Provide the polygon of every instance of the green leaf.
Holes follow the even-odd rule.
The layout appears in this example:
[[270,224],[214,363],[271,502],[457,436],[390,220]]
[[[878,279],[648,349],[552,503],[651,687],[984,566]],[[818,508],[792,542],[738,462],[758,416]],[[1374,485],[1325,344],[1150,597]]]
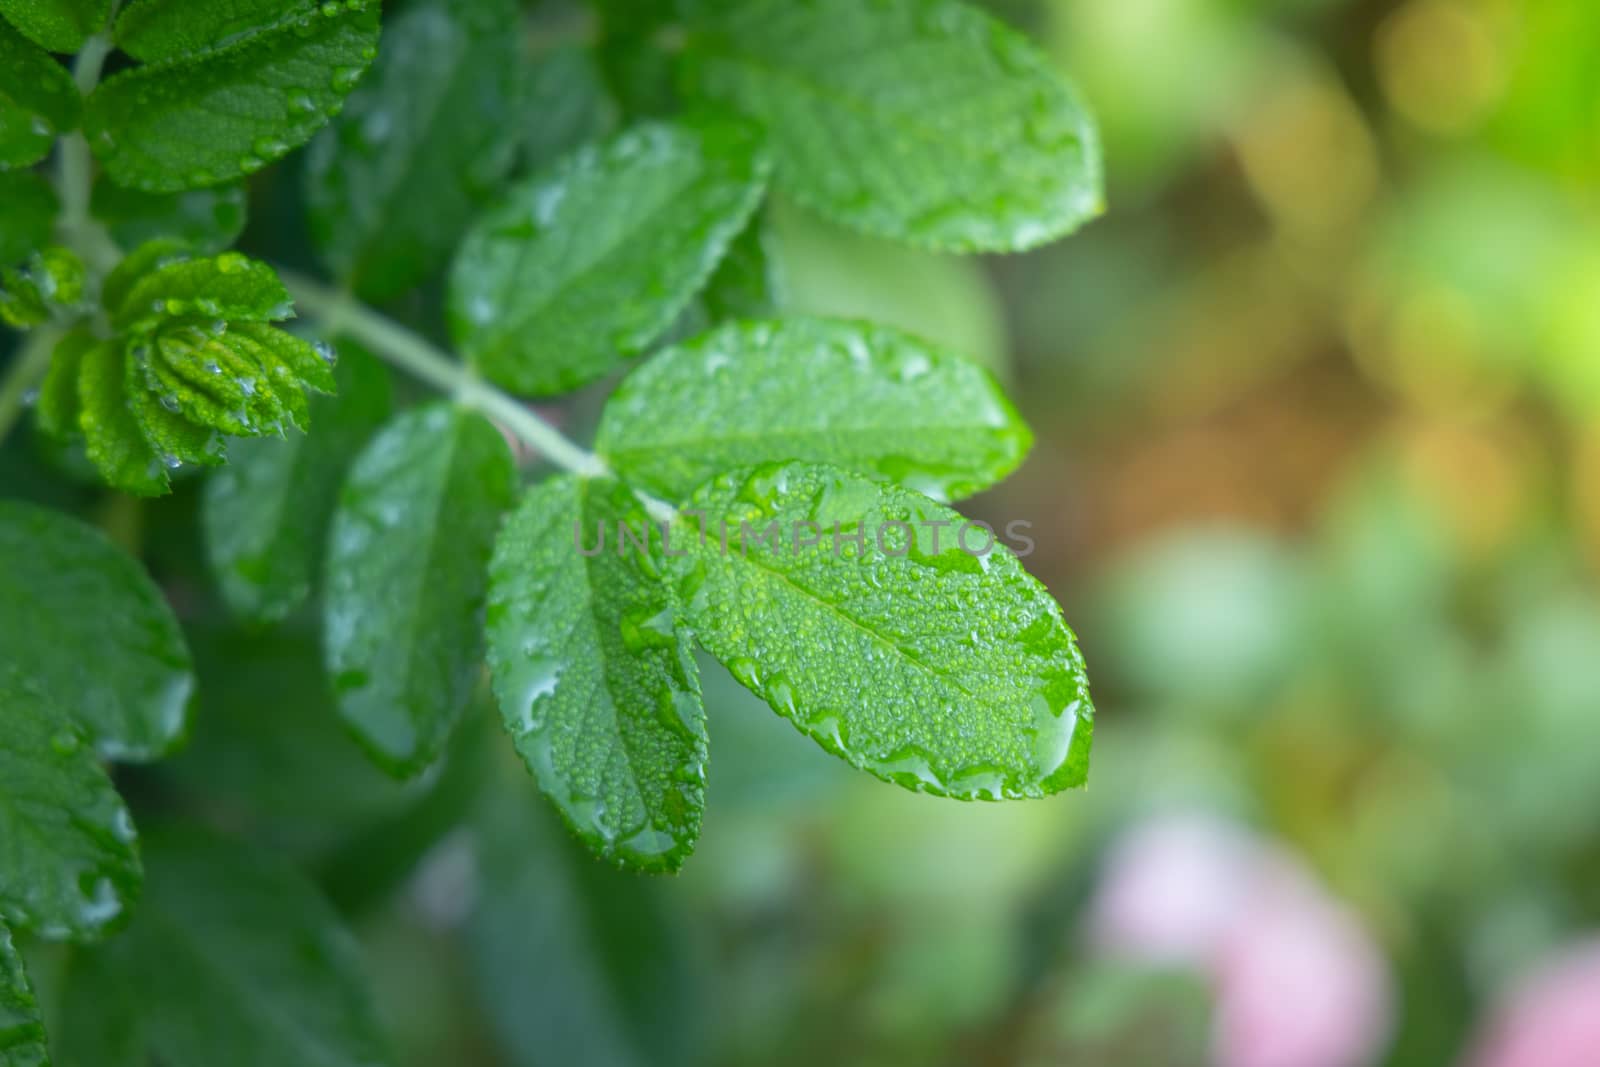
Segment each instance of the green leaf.
[[120,345],[108,340],[84,351],[80,359],[78,387],[78,425],[84,437],[87,455],[108,485],[136,496],[160,496],[170,487],[169,467],[145,437],[143,429],[131,406],[126,359]]
[[500,515],[513,502],[516,473],[511,453],[497,429],[485,419],[442,403],[411,410],[391,422],[367,445],[352,466],[333,519],[325,568],[325,648],[341,713],[376,762],[399,777],[420,772],[438,756],[470,697],[482,652],[480,617],[485,598],[487,565]]
[[0,0],[0,14],[31,40],[50,52],[72,54],[80,50],[88,37],[104,28],[110,13],[111,0]]
[[77,126],[81,109],[81,97],[68,70],[0,19],[0,170],[28,166],[48,156],[56,136]]
[[1053,240],[1098,214],[1103,206],[1100,152],[1092,120],[1071,89],[1028,42],[990,17],[955,0],[807,0],[700,0],[687,53],[685,81],[688,94],[731,105],[762,121],[772,133],[777,182],[805,204],[855,228],[929,248],[958,252],[1022,250]]
[[134,360],[126,358],[123,362],[127,403],[142,437],[166,469],[175,469],[185,463],[209,466],[219,465],[225,460],[226,446],[221,434],[215,429],[190,420],[182,412],[182,406],[174,397],[149,389],[145,368]]
[[0,322],[23,329],[42,324],[60,311],[72,308],[83,300],[87,274],[83,262],[69,248],[49,246],[34,253],[24,268],[0,267]]
[[1035,797],[1084,783],[1092,728],[1092,711],[1082,659],[1054,601],[1010,552],[948,508],[911,491],[819,465],[793,463],[722,475],[696,492],[683,515],[703,514],[704,542],[697,538],[699,520],[682,519],[673,540],[689,552],[678,565],[687,620],[699,641],[739,679],[823,747],[876,776],[918,791],[967,799]]
[[383,363],[345,341],[335,372],[339,388],[335,397],[313,399],[311,406],[315,434],[290,434],[287,440],[242,440],[233,444],[229,463],[206,482],[201,515],[211,565],[225,602],[238,616],[259,622],[281,619],[306,601],[318,574],[329,521],[349,462],[390,411],[390,377]]
[[564,475],[533,488],[499,534],[492,563],[486,624],[490,669],[506,725],[531,773],[571,827],[596,854],[624,866],[650,870],[677,869],[693,848],[703,811],[707,738],[691,641],[676,629],[670,590],[647,561],[618,549],[587,554],[599,526],[616,538],[619,521],[636,531],[648,530],[649,520],[629,491],[614,481],[587,481]]
[[762,216],[757,215],[730,244],[724,258],[713,273],[698,300],[711,323],[736,318],[758,318],[773,315],[780,302],[781,282],[770,246],[772,240],[770,230]]
[[35,408],[35,420],[40,429],[59,441],[78,434],[79,403],[78,385],[83,356],[100,342],[88,327],[79,327],[64,335],[52,352],[50,366],[42,383]]
[[575,843],[525,782],[496,783],[473,823],[479,863],[475,908],[463,932],[480,999],[506,1051],[508,1064],[522,1067],[572,1063],[590,1067],[682,1067],[711,1061],[696,1044],[696,974],[676,916],[665,907],[664,885],[597,864]]
[[43,175],[32,171],[10,172],[0,170],[0,265],[14,265],[23,261],[29,254],[45,245],[50,239],[58,206],[53,187]]
[[522,138],[521,153],[522,169],[541,170],[586,143],[611,135],[619,123],[618,109],[611,98],[591,48],[563,44],[541,54],[527,67],[523,97]]
[[87,983],[70,971],[63,1012],[66,1017],[104,1026],[97,1002],[109,993],[119,1006],[131,1001],[135,1011],[113,1010],[112,1021],[125,1030],[100,1043],[139,1051],[138,1058],[117,1063],[159,1063],[166,1067],[282,1067],[289,1064],[323,1067],[376,1067],[390,1062],[365,986],[358,946],[328,904],[300,874],[265,851],[193,831],[152,834],[145,845],[148,880],[144,899],[126,933],[96,951]]
[[[376,54],[379,4],[367,0],[356,0],[356,7],[334,3],[306,6],[300,16],[209,50],[128,70],[109,78],[89,97],[84,129],[108,176],[119,184],[150,192],[173,192],[231,181],[279,158],[305,142],[334,114]],[[170,3],[187,17],[196,5]]]
[[134,0],[119,11],[113,34],[119,48],[139,60],[151,62],[202,55],[256,35],[284,27],[312,15],[320,0],[219,0],[198,4],[177,0]]
[[129,976],[117,973],[107,962],[108,949],[75,952],[68,960],[64,982],[68,993],[53,1024],[52,1042],[58,1067],[106,1067],[113,1065],[148,1067],[144,1059],[142,1025]]
[[519,121],[521,62],[516,0],[428,0],[408,7],[386,27],[381,51],[371,76],[352,94],[344,113],[312,143],[307,156],[307,209],[315,241],[336,275],[373,301],[392,297],[427,278],[445,264],[474,216],[498,191],[515,158],[517,141],[506,133]]
[[0,923],[0,1064],[4,1067],[48,1067],[49,1059],[45,1033],[38,1005],[21,956],[14,945],[11,932],[4,923]]
[[170,237],[159,237],[146,242],[125,255],[106,275],[101,288],[101,304],[107,312],[115,313],[124,305],[131,290],[147,274],[162,267],[190,259],[194,253],[190,245],[181,239]]
[[768,164],[751,127],[711,120],[692,124],[644,123],[602,145],[589,146],[515,187],[505,202],[479,219],[457,256],[451,281],[449,310],[453,332],[468,358],[498,383],[527,394],[557,394],[592,380],[647,346],[668,328],[709,276],[729,244],[752,214],[764,187]]
[[677,500],[717,473],[742,466],[793,459],[823,462],[860,471],[946,499],[970,495],[1004,478],[1022,461],[1032,437],[987,370],[938,348],[887,327],[817,319],[733,323],[652,357],[630,374],[606,404],[596,445],[622,475],[661,495]]
[[225,185],[173,194],[153,194],[125,188],[109,181],[99,181],[94,186],[91,207],[92,215],[106,225],[115,241],[122,247],[131,249],[158,238],[174,238],[202,252],[213,253],[221,251],[233,243],[242,231],[246,220],[246,195],[242,184]]
[[[132,820],[82,732],[49,697],[24,687],[16,671],[0,676],[0,712],[6,727],[0,743],[0,921],[53,938],[90,939],[101,935],[133,904],[139,893],[141,875]],[[0,1026],[0,1049],[7,1032]]]
[[292,315],[292,301],[273,268],[235,252],[226,252],[214,257],[178,260],[157,265],[135,281],[113,311],[113,325],[121,331],[148,327],[167,319],[193,317],[228,320],[263,321],[282,320]]
[[171,609],[140,566],[93,528],[48,510],[13,502],[0,502],[0,674],[9,669],[35,684],[85,728],[103,758],[139,761],[169,753],[186,728],[186,706],[194,683],[189,655]]

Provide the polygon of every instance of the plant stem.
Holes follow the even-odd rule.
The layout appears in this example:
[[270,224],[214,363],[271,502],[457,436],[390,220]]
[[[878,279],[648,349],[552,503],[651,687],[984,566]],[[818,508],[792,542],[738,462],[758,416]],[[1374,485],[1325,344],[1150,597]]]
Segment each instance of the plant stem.
[[[90,215],[90,206],[93,172],[92,156],[88,145],[81,133],[72,133],[61,137],[57,161],[57,190],[61,205],[57,226],[62,242],[80,253],[97,273],[105,273],[121,255],[104,230]],[[97,35],[87,39],[73,66],[73,76],[81,94],[87,96],[98,84],[104,62],[112,47],[108,37]]]
[[418,335],[360,303],[347,294],[281,269],[279,273],[297,304],[321,321],[330,333],[345,332],[372,349],[389,362],[453,396],[458,402],[496,420],[521,440],[564,469],[585,477],[603,476],[609,472],[601,458],[577,446],[516,399],[478,378],[473,370]]
[[59,328],[46,324],[31,332],[16,355],[9,371],[0,382],[0,441],[2,441],[27,406],[29,394],[43,379],[49,367],[52,352],[61,335]]

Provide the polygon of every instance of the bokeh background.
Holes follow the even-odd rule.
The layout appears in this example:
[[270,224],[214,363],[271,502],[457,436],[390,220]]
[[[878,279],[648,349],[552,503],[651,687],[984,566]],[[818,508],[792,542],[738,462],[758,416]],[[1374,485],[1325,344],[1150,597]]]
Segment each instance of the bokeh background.
[[[790,309],[876,317],[973,353],[1006,379],[1039,440],[1022,472],[968,509],[982,519],[1033,523],[1030,565],[1055,591],[1087,655],[1099,710],[1090,789],[1038,803],[967,805],[913,795],[847,770],[704,662],[713,741],[709,810],[699,851],[678,878],[642,879],[595,866],[564,838],[482,708],[442,771],[406,789],[381,780],[335,727],[308,626],[240,634],[221,622],[192,534],[193,486],[152,507],[69,499],[145,550],[191,624],[206,702],[186,755],[123,782],[140,807],[201,811],[308,864],[365,941],[384,1017],[410,1065],[625,1067],[644,1064],[1166,1067],[1592,1067],[1600,1062],[1600,208],[1600,4],[1582,0],[1005,0],[995,12],[1043,42],[1099,114],[1108,164],[1108,215],[1065,242],[1030,255],[982,260],[934,257],[846,234],[779,202],[771,215]],[[571,12],[540,22],[551,84],[572,91],[549,148],[613,121],[596,68],[570,45]],[[307,260],[291,168],[255,188],[246,250],[291,262]],[[582,435],[597,405],[587,395],[565,415]],[[9,455],[5,470],[22,485],[32,460]]]

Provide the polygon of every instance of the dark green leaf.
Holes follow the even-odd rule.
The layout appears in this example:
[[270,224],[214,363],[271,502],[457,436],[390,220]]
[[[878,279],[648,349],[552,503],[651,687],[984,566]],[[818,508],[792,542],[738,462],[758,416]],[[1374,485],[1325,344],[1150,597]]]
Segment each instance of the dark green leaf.
[[777,263],[771,251],[771,232],[763,216],[757,215],[730,244],[725,255],[700,295],[699,302],[711,323],[726,319],[768,317],[779,309],[781,288]]
[[482,1001],[515,1067],[578,1064],[588,1067],[679,1067],[709,1061],[695,1055],[695,973],[666,905],[668,886],[597,865],[568,835],[531,788],[515,788],[525,783],[503,783],[487,799],[475,823],[479,874],[475,909],[464,932]]
[[339,388],[335,397],[313,399],[310,410],[317,430],[311,435],[291,433],[286,440],[242,440],[233,445],[229,464],[207,480],[201,515],[211,564],[228,607],[244,618],[261,621],[280,619],[306,601],[318,572],[328,525],[348,463],[390,411],[390,379],[384,365],[352,344],[343,342],[335,373]]
[[51,1042],[56,1054],[57,1067],[149,1067],[144,1057],[144,1037],[131,976],[116,971],[107,958],[113,950],[98,949],[75,952],[67,963],[65,983],[68,994],[53,1025],[54,1032]]
[[440,753],[471,694],[482,652],[481,616],[486,590],[486,568],[500,515],[514,500],[515,465],[500,431],[483,418],[442,403],[408,411],[379,432],[353,463],[333,519],[326,564],[324,609],[326,652],[342,714],[377,762],[400,777],[427,767]]
[[268,853],[193,831],[152,834],[145,847],[148,876],[146,895],[126,933],[98,950],[89,981],[81,985],[69,975],[64,1015],[99,1023],[103,1014],[84,1002],[110,993],[130,999],[137,1013],[115,1012],[112,1019],[137,1028],[105,1044],[139,1048],[139,1059],[121,1064],[153,1062],[168,1067],[286,1067],[377,1067],[390,1062],[366,990],[357,946],[324,899],[298,873]]
[[712,272],[730,242],[748,220],[762,194],[768,165],[750,126],[717,121],[692,124],[643,123],[601,146],[589,146],[516,187],[505,202],[478,221],[456,260],[449,291],[452,330],[469,358],[496,382],[526,394],[559,393],[599,377],[627,356],[641,351],[667,329]]
[[119,246],[131,249],[157,238],[174,238],[202,252],[216,253],[231,245],[243,229],[246,219],[246,199],[243,184],[231,184],[173,194],[153,194],[125,188],[109,181],[99,181],[94,187],[91,207],[92,215],[104,223]]
[[7,266],[18,264],[49,241],[58,207],[57,199],[52,186],[42,175],[31,171],[13,172],[0,171],[0,265]]
[[968,799],[1032,798],[1084,783],[1093,719],[1082,659],[1054,601],[1011,553],[957,513],[918,494],[819,465],[793,463],[722,475],[693,495],[678,529],[689,556],[679,564],[687,618],[699,641],[739,679],[823,747],[881,778],[920,791]]
[[298,859],[315,859],[334,853],[363,827],[400,813],[426,790],[427,781],[401,784],[375,767],[341,724],[323,666],[320,642],[312,627],[289,625],[266,630],[208,630],[195,633],[194,649],[201,685],[193,735],[183,751],[158,766],[163,785],[194,810],[201,810]]
[[48,1067],[49,1060],[45,1034],[38,1006],[21,956],[14,945],[11,931],[0,921],[0,1064],[4,1067]]
[[[102,935],[138,898],[141,876],[132,820],[82,731],[42,690],[22,687],[25,677],[14,670],[0,677],[0,712],[6,727],[0,742],[0,921],[53,938],[87,939]],[[4,1045],[5,1029],[0,1026],[0,1050]]]
[[78,425],[84,437],[87,455],[109,485],[136,496],[158,496],[167,492],[170,484],[169,468],[145,438],[142,427],[132,411],[124,352],[115,341],[106,341],[86,350],[80,358],[78,389],[79,404]]
[[56,136],[77,126],[81,107],[81,97],[68,71],[47,54],[0,19],[0,170],[28,166],[48,156]]
[[524,91],[522,160],[526,169],[542,169],[586,143],[612,134],[618,125],[618,109],[609,94],[591,49],[571,45],[556,47],[538,56],[529,66]]
[[475,214],[497,193],[514,160],[517,143],[508,133],[519,120],[521,58],[516,0],[426,0],[409,6],[385,28],[382,49],[371,76],[353,93],[342,116],[314,141],[307,155],[308,213],[317,244],[337,275],[372,300],[391,298],[442,268]]
[[[706,730],[691,642],[676,626],[669,588],[635,551],[605,545],[605,538],[617,538],[619,521],[642,533],[650,522],[628,490],[617,483],[562,476],[532,489],[499,535],[491,568],[486,626],[490,667],[505,722],[532,774],[572,828],[598,856],[639,869],[677,869],[693,848],[704,805]],[[596,536],[603,544],[590,555]]]
[[810,207],[862,230],[942,251],[1025,250],[1060,236],[1102,211],[1102,178],[1097,134],[1086,110],[1030,43],[979,11],[953,0],[805,0],[700,0],[686,66],[689,94],[736,106],[771,130],[778,182]]
[[9,669],[34,683],[84,726],[102,757],[124,760],[148,760],[167,753],[183,733],[193,679],[188,652],[169,606],[140,566],[93,528],[59,514],[21,503],[0,502],[0,671]]
[[110,13],[111,0],[0,0],[0,14],[30,39],[49,51],[66,54],[76,53],[90,36],[104,28]]
[[172,192],[230,181],[277,159],[309,139],[336,112],[377,52],[378,3],[358,0],[355,7],[333,3],[307,6],[302,16],[207,52],[131,69],[108,79],[90,97],[85,116],[86,133],[108,176],[117,183],[150,192]]
[[136,0],[123,6],[115,22],[114,35],[118,48],[145,62],[195,57],[306,18],[319,6],[320,0],[209,0],[199,4],[180,0]]
[[1018,466],[1032,437],[987,370],[896,330],[864,324],[799,318],[772,322],[731,323],[697,339],[657,354],[631,373],[605,406],[597,446],[621,473],[657,493],[677,500],[719,472],[759,463],[797,459],[824,462],[870,474],[946,499],[972,494],[1000,480]]

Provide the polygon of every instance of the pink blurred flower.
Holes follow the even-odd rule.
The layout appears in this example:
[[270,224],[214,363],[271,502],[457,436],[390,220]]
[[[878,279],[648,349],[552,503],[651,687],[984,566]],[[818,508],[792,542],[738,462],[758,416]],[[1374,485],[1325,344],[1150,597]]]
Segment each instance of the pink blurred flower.
[[1465,1062],[1473,1067],[1594,1067],[1600,1063],[1600,937],[1566,950],[1541,965],[1514,987],[1495,1013],[1487,1029]]
[[1235,824],[1204,816],[1184,815],[1154,820],[1132,830],[1113,850],[1090,916],[1090,941],[1107,953],[1195,969],[1209,978],[1216,996],[1212,1058],[1219,1067],[1362,1067],[1376,1060],[1390,1029],[1391,988],[1384,959],[1358,918],[1322,887],[1299,860]]

